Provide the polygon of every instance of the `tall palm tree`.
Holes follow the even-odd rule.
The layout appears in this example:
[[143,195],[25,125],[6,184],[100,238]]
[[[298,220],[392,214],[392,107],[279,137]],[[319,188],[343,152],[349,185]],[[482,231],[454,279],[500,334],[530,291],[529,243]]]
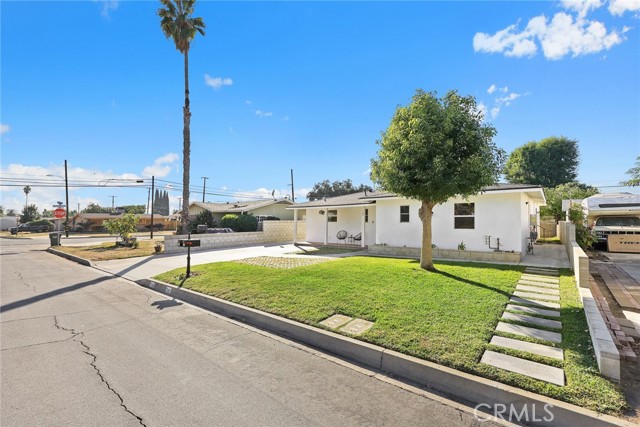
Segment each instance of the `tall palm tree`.
[[31,191],[31,190],[30,186],[25,186],[23,189],[24,192],[26,197],[25,206],[25,207],[28,206],[28,195]]
[[205,36],[205,24],[202,18],[193,16],[195,0],[160,0],[162,7],[156,12],[161,19],[161,28],[165,36],[173,40],[177,50],[184,55],[185,103],[183,109],[183,200],[181,215],[182,233],[186,234],[188,230],[188,219],[190,168],[190,114],[188,67],[188,55],[191,43],[197,33]]

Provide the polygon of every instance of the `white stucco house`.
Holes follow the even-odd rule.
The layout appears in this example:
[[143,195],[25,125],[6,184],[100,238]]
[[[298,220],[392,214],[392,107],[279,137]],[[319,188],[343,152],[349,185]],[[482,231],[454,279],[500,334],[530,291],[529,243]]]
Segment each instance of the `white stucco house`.
[[[499,238],[501,251],[525,254],[531,225],[539,225],[539,208],[547,203],[541,186],[513,184],[498,184],[466,199],[453,198],[434,208],[432,223],[434,244],[440,249],[456,249],[462,241],[468,251],[493,251]],[[306,241],[327,244],[354,243],[363,246],[381,245],[400,248],[420,248],[422,236],[422,223],[418,215],[420,202],[385,192],[362,192],[353,194],[293,205],[287,208],[294,211],[294,225],[300,219],[299,211],[306,210]],[[341,229],[347,232],[347,239],[341,240],[336,236]],[[351,237],[361,237],[355,240]]]

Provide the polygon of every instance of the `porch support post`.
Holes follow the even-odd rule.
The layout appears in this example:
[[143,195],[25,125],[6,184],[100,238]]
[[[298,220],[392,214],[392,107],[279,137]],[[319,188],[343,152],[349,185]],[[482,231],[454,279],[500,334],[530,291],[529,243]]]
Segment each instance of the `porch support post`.
[[365,207],[361,208],[361,247],[364,248],[365,246]]
[[297,242],[297,216],[298,210],[296,209],[294,209],[293,228],[293,244],[296,244]]
[[327,245],[328,243],[328,210],[325,209],[325,215],[324,213],[325,221],[325,230],[324,241],[324,245]]

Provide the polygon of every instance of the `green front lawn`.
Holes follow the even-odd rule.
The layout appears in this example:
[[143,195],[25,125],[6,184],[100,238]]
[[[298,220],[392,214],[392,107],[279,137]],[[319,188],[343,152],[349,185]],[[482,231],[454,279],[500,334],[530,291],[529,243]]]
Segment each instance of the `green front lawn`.
[[[479,360],[485,348],[501,351],[487,344],[524,268],[505,265],[441,262],[435,264],[440,272],[434,273],[421,270],[417,261],[366,257],[351,257],[328,262],[285,270],[233,262],[209,264],[191,268],[198,275],[187,280],[183,286],[193,290],[319,327],[319,322],[334,314],[343,314],[376,322],[372,329],[356,338],[457,369],[486,377],[607,413],[619,413],[625,404],[618,387],[599,376],[584,317],[570,271],[565,271],[561,277],[563,340],[567,386],[560,387],[481,364]],[[185,269],[179,269],[157,276],[158,280],[179,285]]]

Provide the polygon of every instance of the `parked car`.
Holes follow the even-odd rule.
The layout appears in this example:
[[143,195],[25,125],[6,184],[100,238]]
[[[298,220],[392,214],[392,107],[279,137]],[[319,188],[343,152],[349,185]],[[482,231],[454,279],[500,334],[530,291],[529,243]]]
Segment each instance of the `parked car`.
[[640,217],[632,216],[600,216],[595,221],[592,228],[593,235],[598,239],[598,243],[602,243],[606,244],[608,236],[613,234],[616,235],[622,234],[623,235],[635,234],[640,235]]
[[25,224],[21,224],[17,227],[11,227],[10,230],[11,234],[16,234],[19,232],[30,232],[34,233],[39,232],[47,232],[50,230],[48,225],[44,224],[33,225]]

